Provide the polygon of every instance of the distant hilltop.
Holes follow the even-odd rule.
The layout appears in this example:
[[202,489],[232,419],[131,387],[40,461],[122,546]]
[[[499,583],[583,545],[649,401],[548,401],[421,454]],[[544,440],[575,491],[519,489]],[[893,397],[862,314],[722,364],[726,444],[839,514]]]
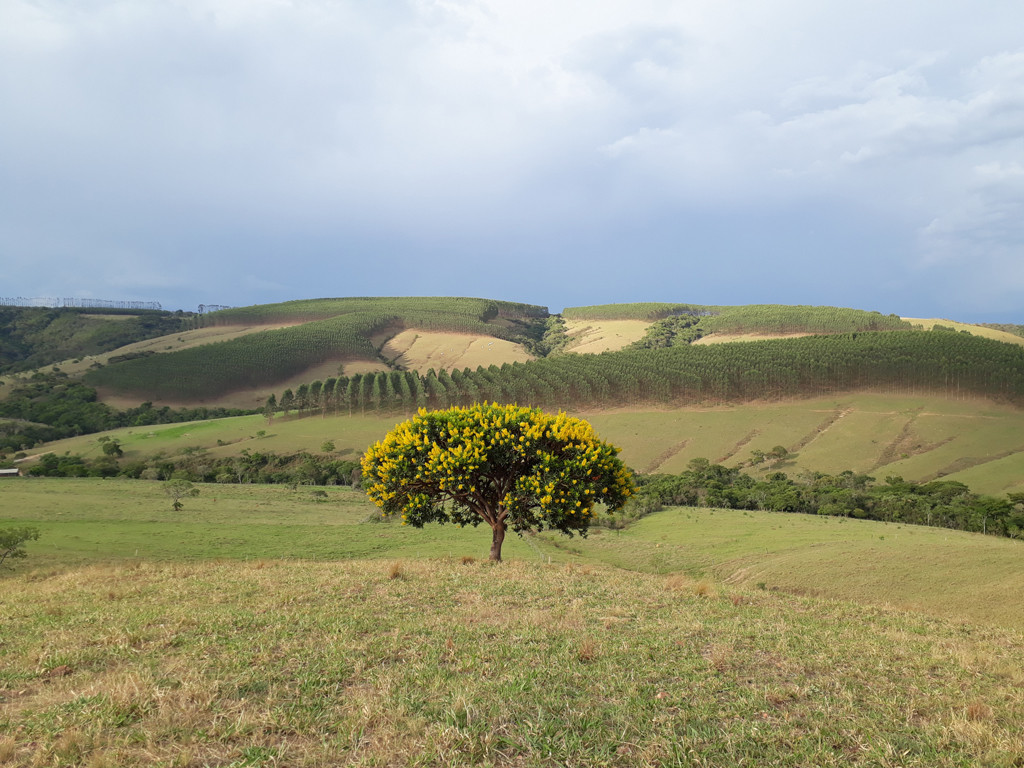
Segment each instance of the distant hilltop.
[[[39,308],[103,308],[108,309],[163,310],[160,302],[153,301],[149,302],[143,301],[113,300],[81,298],[25,297],[0,297],[0,306]],[[220,305],[212,305],[220,309]]]

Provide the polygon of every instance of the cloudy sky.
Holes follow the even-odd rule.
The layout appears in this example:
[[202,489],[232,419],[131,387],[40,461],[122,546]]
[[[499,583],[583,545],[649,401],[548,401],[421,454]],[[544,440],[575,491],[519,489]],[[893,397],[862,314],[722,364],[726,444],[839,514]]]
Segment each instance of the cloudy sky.
[[564,306],[650,299],[723,304],[831,304],[912,315],[1024,323],[1024,5],[1018,0],[846,0],[589,0],[0,0],[0,296],[64,296],[161,301],[165,308],[194,309],[199,302],[238,305],[323,296],[378,295],[469,295]]

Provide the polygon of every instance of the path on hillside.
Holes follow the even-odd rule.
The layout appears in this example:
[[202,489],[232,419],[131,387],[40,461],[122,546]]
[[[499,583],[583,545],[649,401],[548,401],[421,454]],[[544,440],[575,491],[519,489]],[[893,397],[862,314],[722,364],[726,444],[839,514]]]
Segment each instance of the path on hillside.
[[760,434],[760,430],[754,429],[738,441],[734,445],[726,454],[718,459],[716,463],[723,464],[734,456],[735,456],[756,437]]
[[834,411],[813,430],[788,450],[792,453],[797,453],[805,448],[828,431],[839,421],[854,411],[852,407],[845,407]]
[[689,443],[691,439],[684,439],[684,440],[672,446],[664,451],[645,467],[644,474],[649,474],[653,473],[659,468],[685,448]]

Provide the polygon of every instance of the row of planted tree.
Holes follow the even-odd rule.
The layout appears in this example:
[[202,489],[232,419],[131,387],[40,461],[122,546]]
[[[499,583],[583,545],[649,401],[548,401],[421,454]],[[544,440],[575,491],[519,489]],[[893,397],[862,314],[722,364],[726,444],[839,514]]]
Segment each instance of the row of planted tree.
[[386,371],[315,381],[271,397],[266,404],[266,413],[289,412],[331,414],[376,411],[403,413],[423,408],[444,408],[484,401],[517,403],[548,407],[595,407],[651,402],[686,404],[714,401],[740,401],[766,397],[811,396],[858,389],[869,389],[900,393],[942,393],[952,396],[976,395],[1024,403],[1024,347],[957,333],[927,333],[913,331],[832,335],[746,343],[626,351],[596,355],[563,355],[530,362],[449,371]]
[[[223,341],[158,354],[142,353],[87,372],[84,380],[89,385],[160,400],[200,399],[254,386],[266,386],[294,376],[311,367],[339,358],[373,360],[379,353],[370,337],[409,327],[432,331],[471,333],[520,342],[528,341],[530,333],[543,333],[544,320],[527,316],[530,322],[521,322],[519,315],[529,308],[479,300],[454,300],[431,303],[411,300],[343,300],[300,302],[218,312],[203,317],[206,324],[281,323],[288,327],[268,328]],[[343,306],[349,311],[331,316],[320,316]]]

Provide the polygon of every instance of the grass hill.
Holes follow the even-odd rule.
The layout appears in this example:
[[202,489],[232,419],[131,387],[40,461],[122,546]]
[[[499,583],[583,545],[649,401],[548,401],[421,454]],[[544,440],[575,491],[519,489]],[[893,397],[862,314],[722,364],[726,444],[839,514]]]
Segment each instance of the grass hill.
[[599,531],[586,540],[549,536],[509,539],[508,561],[497,567],[473,559],[488,548],[485,532],[437,525],[420,530],[376,522],[363,495],[346,488],[327,489],[326,501],[304,488],[210,485],[175,513],[159,483],[116,480],[15,480],[0,484],[0,525],[32,523],[44,530],[24,568],[0,576],[5,619],[0,674],[0,757],[6,765],[420,765],[737,766],[1016,766],[1024,755],[1021,653],[1021,542],[908,526],[776,514],[677,509],[656,513],[623,532]]
[[[0,480],[0,526],[34,525],[43,533],[17,571],[0,572],[0,764],[111,766],[290,765],[891,766],[1023,766],[1023,541],[941,529],[828,516],[675,507],[654,512],[621,530],[595,529],[586,540],[549,534],[509,538],[501,567],[482,562],[491,540],[486,530],[433,526],[418,530],[380,520],[362,492],[341,486],[205,484],[175,512],[162,483],[125,478]],[[585,416],[641,472],[678,473],[699,456],[734,467],[781,445],[784,458],[745,470],[758,478],[815,471],[962,481],[981,494],[1024,490],[1024,346],[943,321],[914,327],[893,316],[830,308],[716,307],[676,304],[576,308],[552,319],[544,308],[473,299],[353,299],[294,302],[210,314],[205,325],[98,353],[106,363],[86,380],[131,402],[163,392],[167,402],[296,391],[287,413],[145,426],[153,408],[138,408],[135,425],[37,447],[126,465],[257,461],[269,452],[326,454],[343,465],[419,404],[437,407],[479,399],[531,402]],[[73,397],[85,414],[95,393],[82,382],[54,377],[54,398],[36,391],[33,423],[15,416],[0,420],[0,430],[26,436],[72,414],[58,406]],[[76,376],[96,360],[61,365]],[[757,337],[744,345],[708,342]]]

